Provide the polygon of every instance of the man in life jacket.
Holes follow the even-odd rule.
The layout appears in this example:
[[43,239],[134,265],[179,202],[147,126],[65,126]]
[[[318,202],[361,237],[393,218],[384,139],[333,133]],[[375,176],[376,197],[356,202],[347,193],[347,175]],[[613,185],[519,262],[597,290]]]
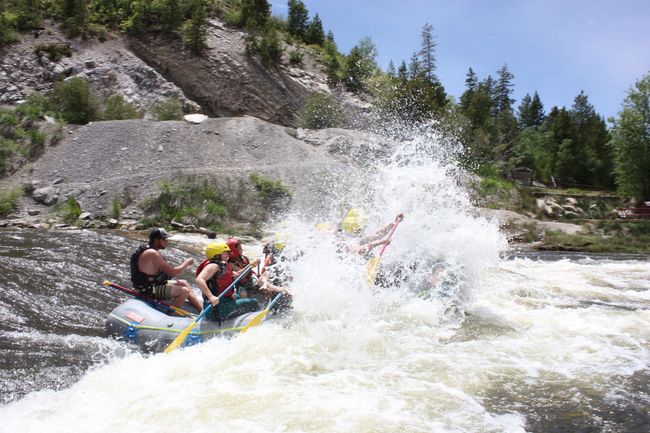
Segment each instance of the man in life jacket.
[[[236,295],[234,287],[219,300],[218,296],[230,287],[235,278],[243,271],[235,272],[229,263],[230,247],[224,242],[219,243],[209,243],[204,250],[206,258],[196,269],[196,283],[203,295],[204,307],[211,303],[213,307],[207,315],[209,319],[218,322],[232,318],[248,312],[257,311],[261,309],[259,302],[252,298],[240,298]],[[252,262],[252,266],[259,264],[259,259]]]
[[193,258],[188,258],[178,266],[173,267],[165,261],[160,252],[168,246],[169,236],[164,228],[155,228],[149,234],[149,244],[140,246],[130,257],[131,279],[135,290],[144,296],[161,301],[171,301],[170,305],[179,307],[187,300],[201,312],[202,304],[199,298],[193,291],[186,280],[178,279],[172,279],[194,263]]
[[[287,299],[290,297],[287,289],[270,284],[267,280],[266,276],[261,274],[256,276],[253,271],[238,281],[238,292],[242,298],[247,298],[251,297],[256,299],[261,302],[267,302],[277,293],[283,292]],[[244,268],[249,264],[255,265],[259,265],[261,259],[257,259],[252,262],[243,254],[243,247],[240,240],[236,238],[229,238],[226,242],[230,249],[229,259],[228,262],[232,267],[235,272],[239,271]]]
[[[383,239],[396,224],[403,220],[404,216],[401,212],[396,217],[394,221],[382,228],[369,235],[364,236],[354,242],[346,244],[344,248],[349,251],[354,252],[360,255],[367,255],[375,248],[382,245],[390,243],[390,239]],[[346,215],[336,228],[335,232],[338,238],[342,240],[346,240],[355,237],[359,237],[367,226],[367,218],[362,208],[352,208]]]

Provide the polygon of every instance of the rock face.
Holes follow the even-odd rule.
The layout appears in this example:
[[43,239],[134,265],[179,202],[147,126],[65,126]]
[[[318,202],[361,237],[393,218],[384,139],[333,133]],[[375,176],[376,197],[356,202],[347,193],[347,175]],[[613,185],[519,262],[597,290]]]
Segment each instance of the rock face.
[[197,102],[208,116],[216,117],[250,115],[276,124],[296,126],[296,114],[301,108],[309,94],[315,91],[330,92],[325,75],[320,66],[304,55],[302,68],[288,67],[288,53],[292,49],[285,45],[285,59],[276,67],[265,67],[256,56],[248,56],[245,51],[244,33],[226,28],[218,19],[211,19],[209,29],[208,48],[201,57],[197,57],[182,49],[180,42],[149,38],[133,38],[129,40],[129,48],[151,66],[180,87],[189,98]]
[[[31,211],[45,211],[46,202],[40,201],[41,209],[35,202],[35,193],[41,189],[48,190],[38,194],[44,197],[75,197],[84,212],[89,212],[94,218],[107,217],[113,197],[128,196],[131,203],[123,208],[123,217],[141,218],[139,205],[143,199],[157,191],[161,180],[183,175],[215,177],[225,184],[254,173],[265,178],[281,182],[291,190],[294,203],[302,209],[316,208],[327,205],[327,198],[332,192],[332,184],[346,184],[355,176],[356,162],[365,160],[370,152],[375,153],[390,144],[371,134],[339,129],[297,132],[293,129],[276,125],[251,117],[236,118],[210,118],[199,124],[177,121],[160,122],[141,120],[95,122],[73,130],[55,147],[51,148],[28,168],[24,167],[6,182],[15,185],[34,185],[32,196],[24,196],[17,214],[24,217]],[[333,146],[327,143],[346,143],[346,146]]]
[[[38,37],[24,35],[23,41],[4,47],[0,52],[0,103],[15,104],[24,101],[29,94],[35,91],[43,92],[52,89],[56,81],[76,77],[87,79],[91,84],[95,93],[103,99],[115,94],[121,95],[127,101],[137,106],[146,118],[153,105],[170,97],[177,97],[184,103],[184,107],[188,112],[200,110],[199,105],[186,98],[182,90],[136,56],[129,49],[121,37],[113,36],[104,42],[92,41],[71,40],[64,37],[52,23],[48,23],[46,32],[40,32]],[[38,46],[47,46],[70,47],[70,57],[64,55],[56,61],[43,49],[38,50]]]

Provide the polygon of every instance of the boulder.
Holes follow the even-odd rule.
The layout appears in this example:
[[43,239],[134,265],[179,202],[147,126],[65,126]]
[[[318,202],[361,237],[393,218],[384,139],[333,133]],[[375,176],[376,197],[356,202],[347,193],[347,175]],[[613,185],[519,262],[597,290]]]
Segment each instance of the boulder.
[[46,206],[51,206],[55,204],[58,200],[59,196],[59,191],[53,187],[49,186],[49,187],[38,188],[32,192],[32,199],[38,203],[42,204]]

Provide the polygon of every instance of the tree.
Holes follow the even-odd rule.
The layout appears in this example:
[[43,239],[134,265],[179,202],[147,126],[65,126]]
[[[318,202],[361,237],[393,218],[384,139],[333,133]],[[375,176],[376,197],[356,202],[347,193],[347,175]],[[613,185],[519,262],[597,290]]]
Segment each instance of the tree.
[[0,10],[0,47],[7,44],[14,42],[18,40],[18,35],[16,31],[17,23],[17,16],[11,12],[7,11]]
[[106,101],[105,108],[101,118],[104,120],[115,120],[136,119],[140,117],[136,107],[124,100],[124,98],[120,95],[111,95]]
[[305,37],[305,43],[310,44],[314,44],[318,45],[323,46],[325,42],[325,37],[321,21],[317,13],[309,24],[306,30]]
[[88,4],[88,0],[62,0],[62,6],[63,26],[68,37],[72,37],[85,36],[88,28],[89,21]]
[[460,102],[461,111],[465,112],[468,108],[475,93],[477,89],[478,83],[478,78],[472,68],[470,67],[466,76],[465,85],[466,83],[466,88],[465,92],[461,95]]
[[266,25],[270,12],[271,7],[267,0],[241,0],[240,19],[240,25],[244,27],[249,27],[260,29],[264,29]]
[[374,44],[370,38],[363,38],[351,51],[346,61],[346,66],[343,80],[347,89],[353,91],[359,91],[364,89],[366,79],[373,75],[377,69],[376,60],[376,49]]
[[308,23],[308,11],[302,0],[288,0],[288,18],[287,29],[290,34],[304,40],[306,34]]
[[207,14],[204,0],[194,0],[191,6],[191,18],[184,23],[182,29],[182,38],[184,46],[192,53],[199,56],[207,46],[206,42],[207,36]]
[[532,98],[528,93],[523,97],[518,110],[518,115],[520,127],[523,129],[530,127],[536,128],[542,125],[545,117],[544,108],[536,90]]
[[494,91],[494,100],[496,112],[497,114],[508,110],[512,112],[512,105],[514,101],[511,97],[514,85],[512,82],[514,76],[505,64],[497,71],[498,77]]
[[17,5],[18,16],[17,19],[17,24],[19,29],[24,30],[36,29],[40,27],[42,23],[42,8],[40,0],[18,0]]
[[423,27],[421,35],[422,37],[422,47],[418,57],[421,59],[420,66],[427,79],[432,82],[437,81],[435,74],[436,64],[435,49],[437,45],[435,41],[435,37],[433,34],[433,26],[427,22]]
[[639,79],[629,91],[622,105],[623,108],[618,118],[614,120],[614,126],[612,130],[612,141],[614,160],[614,170],[618,192],[625,196],[646,199],[650,197],[650,73]]
[[161,28],[164,34],[168,36],[172,35],[175,30],[180,26],[183,20],[183,14],[179,0],[161,0],[158,5],[158,10],[160,17]]
[[49,96],[49,108],[60,114],[63,119],[70,123],[77,124],[85,124],[97,118],[99,110],[96,98],[92,92],[89,84],[86,80],[76,77],[68,80],[57,83]]
[[327,94],[321,93],[313,93],[310,97],[301,111],[299,115],[299,124],[303,127],[313,129],[320,129],[341,126],[343,118],[341,107],[337,100]]

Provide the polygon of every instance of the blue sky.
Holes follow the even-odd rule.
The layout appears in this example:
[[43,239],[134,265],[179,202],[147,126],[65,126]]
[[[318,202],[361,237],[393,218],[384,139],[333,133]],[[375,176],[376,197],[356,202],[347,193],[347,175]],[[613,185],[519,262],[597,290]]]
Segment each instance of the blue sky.
[[[420,49],[422,28],[425,23],[433,24],[437,45],[437,74],[448,93],[458,99],[464,90],[466,74],[470,66],[482,80],[489,75],[496,77],[497,70],[505,63],[515,76],[514,87],[515,108],[526,93],[538,92],[547,112],[554,106],[571,106],[576,95],[583,89],[596,111],[607,118],[617,114],[628,89],[638,80],[650,72],[650,0],[520,0],[412,0],[395,1],[381,0],[303,0],[312,17],[318,12],[326,31],[331,29],[341,52],[346,53],[364,37],[370,37],[378,48],[378,64],[385,68],[392,59],[397,67],[403,60],[408,62],[412,54]],[[287,15],[287,2],[276,0],[272,2],[274,15]]]

